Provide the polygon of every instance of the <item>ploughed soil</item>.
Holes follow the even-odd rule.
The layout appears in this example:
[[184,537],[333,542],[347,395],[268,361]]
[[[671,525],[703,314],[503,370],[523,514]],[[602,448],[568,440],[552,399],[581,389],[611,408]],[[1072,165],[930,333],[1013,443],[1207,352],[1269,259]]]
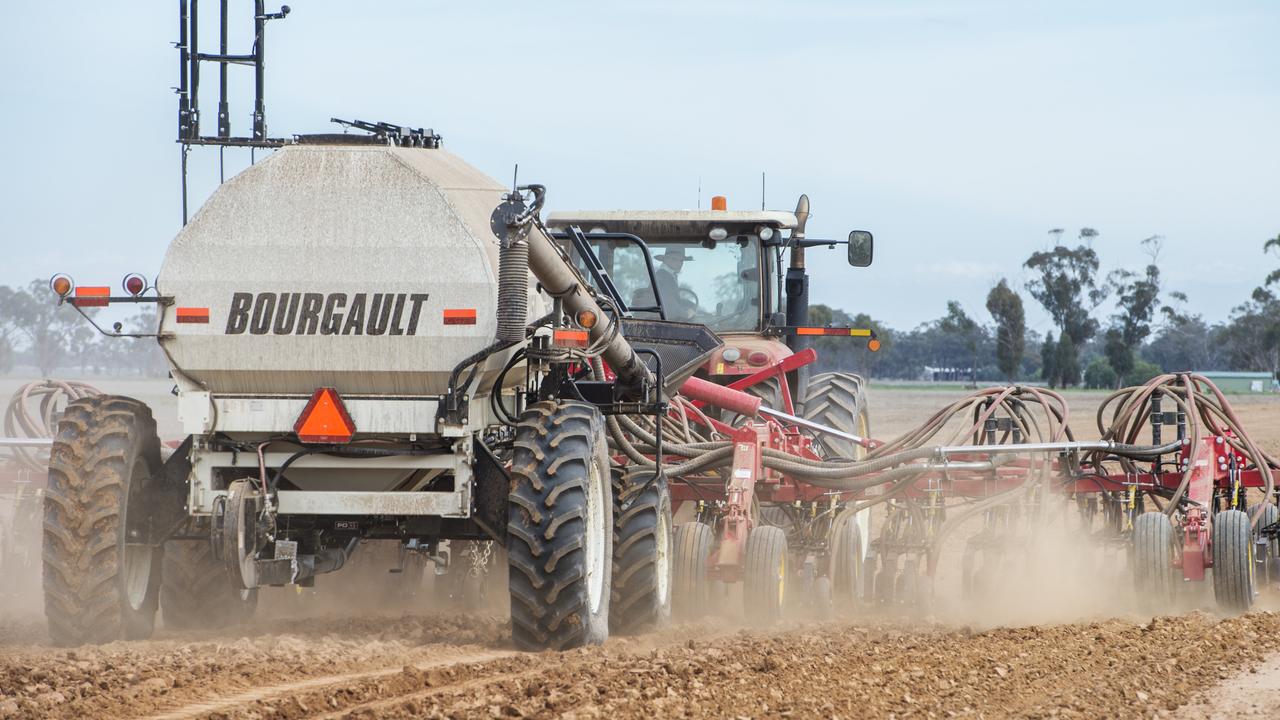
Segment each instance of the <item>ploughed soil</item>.
[[[159,629],[152,640],[67,649],[49,646],[36,595],[14,593],[0,577],[0,717],[146,718],[605,717],[613,719],[683,717],[1185,717],[1280,717],[1280,593],[1273,587],[1252,613],[1237,618],[1217,615],[1210,600],[1191,592],[1176,616],[1141,614],[1115,551],[1081,548],[1072,562],[1010,564],[1003,583],[977,603],[962,603],[940,574],[937,603],[929,608],[851,611],[827,622],[792,617],[774,629],[745,627],[736,611],[652,633],[565,653],[526,654],[513,651],[502,612],[463,614],[430,609],[430,578],[418,600],[392,610],[375,596],[317,586],[311,596],[266,592],[258,618],[233,630],[180,633]],[[873,434],[886,438],[906,429],[964,391],[872,388]],[[1280,452],[1280,398],[1231,398],[1248,429],[1271,452]],[[1073,393],[1070,397],[1080,437],[1090,437],[1093,408],[1106,394]]]
[[[722,621],[679,626],[641,638],[612,638],[605,646],[555,654],[518,654],[506,647],[503,623],[493,618],[426,615],[258,624],[223,637],[195,634],[69,650],[19,645],[0,649],[0,717],[302,718],[307,717],[581,717],[638,718],[673,717],[1161,717],[1197,700],[1208,699],[1218,682],[1236,683],[1280,647],[1280,614],[1265,611],[1228,619],[1198,613],[1145,620],[1112,620],[978,630],[960,626],[884,618],[797,625],[765,632],[736,628]],[[1229,695],[1236,702],[1252,701],[1247,690]],[[1203,702],[1182,712],[1202,712]]]

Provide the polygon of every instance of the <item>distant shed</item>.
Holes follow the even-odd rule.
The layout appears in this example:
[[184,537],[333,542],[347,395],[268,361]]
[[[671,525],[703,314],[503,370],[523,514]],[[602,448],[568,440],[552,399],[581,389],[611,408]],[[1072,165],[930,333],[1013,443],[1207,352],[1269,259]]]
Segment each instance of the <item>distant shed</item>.
[[1280,391],[1276,379],[1271,373],[1263,372],[1208,371],[1202,371],[1201,374],[1216,384],[1223,392],[1232,393],[1259,393]]

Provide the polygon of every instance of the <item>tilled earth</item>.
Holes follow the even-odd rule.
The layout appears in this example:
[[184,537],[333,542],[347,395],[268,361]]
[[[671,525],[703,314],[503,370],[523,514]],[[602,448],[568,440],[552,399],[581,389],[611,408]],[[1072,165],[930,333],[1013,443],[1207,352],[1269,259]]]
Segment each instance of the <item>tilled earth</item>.
[[[739,627],[728,619],[682,624],[649,636],[611,639],[605,646],[557,654],[525,654],[512,651],[504,618],[416,612],[351,618],[350,609],[364,607],[357,597],[341,603],[348,612],[308,619],[272,620],[270,613],[242,628],[221,633],[159,632],[154,640],[69,649],[49,648],[37,597],[13,597],[13,578],[0,578],[0,718],[141,718],[608,717],[612,720],[676,717],[1186,717],[1280,717],[1280,617],[1275,593],[1250,615],[1228,619],[1198,611],[1154,619],[1133,614],[1116,588],[1129,585],[1102,554],[1076,553],[1076,566],[1054,564],[1041,577],[1022,570],[1021,581],[974,608],[939,603],[937,617],[853,617],[826,623],[792,623],[767,631]],[[897,389],[872,392],[880,437],[896,434],[950,397]],[[1280,453],[1280,408],[1274,399],[1247,399],[1236,403],[1248,426],[1269,450]],[[1091,395],[1071,400],[1087,418]],[[1192,598],[1187,607],[1212,607]]]
[[602,647],[557,654],[519,654],[508,649],[504,623],[492,618],[419,615],[358,619],[324,619],[249,626],[235,635],[183,634],[148,641],[64,650],[20,643],[0,648],[0,716],[101,718],[524,717],[905,717],[1135,717],[1164,715],[1195,700],[1217,683],[1261,664],[1267,654],[1280,649],[1280,613],[1260,612],[1227,620],[1205,614],[986,630],[886,619],[796,625],[765,634],[718,622],[678,626],[653,636],[614,639]]

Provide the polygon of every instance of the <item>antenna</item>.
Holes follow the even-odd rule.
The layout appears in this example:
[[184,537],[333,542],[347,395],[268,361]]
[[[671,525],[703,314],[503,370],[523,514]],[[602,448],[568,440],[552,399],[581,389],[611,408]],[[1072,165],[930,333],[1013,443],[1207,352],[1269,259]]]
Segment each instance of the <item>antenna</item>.
[[513,196],[518,194],[518,170],[519,168],[518,163],[514,163],[513,177],[512,192]]
[[761,209],[763,212],[766,208],[766,174],[762,170],[761,177]]
[[699,175],[697,186],[698,187],[697,194],[697,209],[700,210],[701,208],[701,195],[702,189],[701,182],[701,178]]

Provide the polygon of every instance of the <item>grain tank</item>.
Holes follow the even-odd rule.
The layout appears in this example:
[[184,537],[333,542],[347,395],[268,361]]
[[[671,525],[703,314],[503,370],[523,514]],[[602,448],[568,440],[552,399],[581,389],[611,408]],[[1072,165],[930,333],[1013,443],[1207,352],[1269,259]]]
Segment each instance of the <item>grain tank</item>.
[[[233,622],[252,612],[259,586],[314,583],[316,575],[340,570],[363,540],[399,540],[402,555],[445,564],[444,540],[502,543],[506,548],[514,639],[521,648],[561,648],[602,641],[608,632],[612,576],[630,568],[614,566],[613,533],[653,533],[671,523],[650,518],[670,502],[620,520],[640,528],[615,527],[614,484],[622,475],[607,447],[604,413],[662,413],[662,384],[694,369],[719,342],[702,326],[631,320],[590,287],[538,219],[545,191],[538,185],[509,191],[436,144],[408,149],[377,135],[293,142],[222,185],[173,240],[153,287],[129,293],[160,308],[157,338],[170,363],[185,440],[163,458],[150,408],[128,397],[99,396],[70,403],[53,449],[45,525],[46,608],[54,641],[69,644],[149,635],[159,608],[168,626],[208,626]],[[623,591],[627,608],[667,606],[667,582],[656,580],[645,588],[633,582]],[[645,563],[654,579],[668,576],[667,559],[630,554],[618,563]],[[652,371],[627,338],[633,330],[643,335]],[[75,540],[90,532],[116,541],[92,546]],[[66,282],[59,291],[74,305],[82,298]],[[648,496],[666,489],[650,479],[641,490]]]

